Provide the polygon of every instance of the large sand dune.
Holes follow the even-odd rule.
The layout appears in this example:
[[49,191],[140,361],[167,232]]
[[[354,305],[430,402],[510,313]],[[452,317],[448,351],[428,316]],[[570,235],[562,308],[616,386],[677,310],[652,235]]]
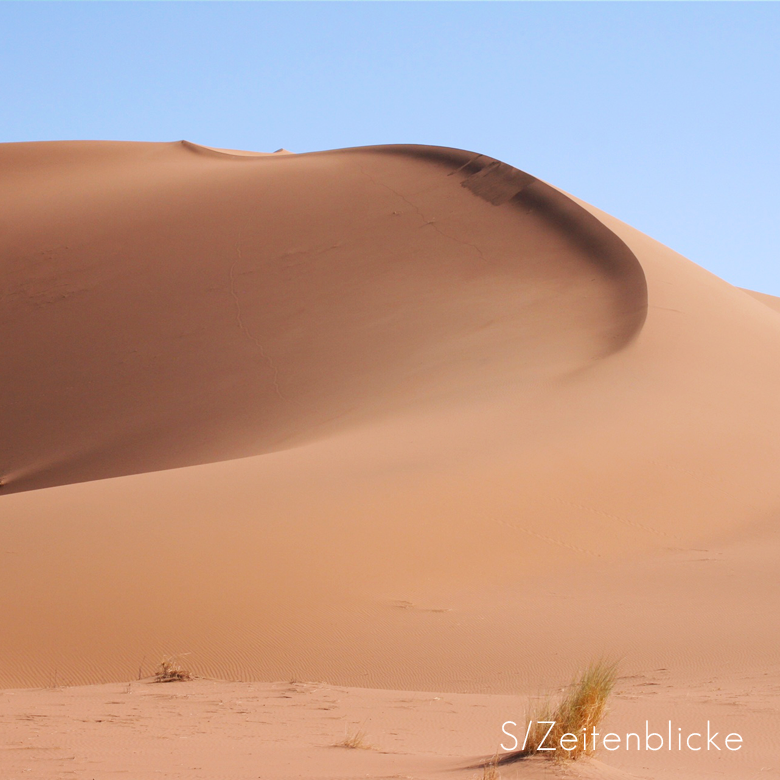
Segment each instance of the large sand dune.
[[596,654],[621,655],[626,669],[674,668],[675,673],[777,669],[778,595],[780,320],[776,299],[737,289],[639,232],[534,178],[481,155],[430,147],[374,147],[308,154],[248,155],[183,144],[84,143],[0,145],[2,399],[0,529],[1,686],[118,681],[149,672],[162,654],[185,653],[196,672],[235,679],[274,680],[295,677],[363,687],[505,693],[553,681]]
[[624,346],[641,329],[647,292],[639,261],[618,237],[570,199],[515,169],[462,152],[414,147],[388,147],[302,155],[246,157],[185,144],[8,144],[0,153],[7,183],[5,211],[11,230],[5,241],[4,339],[6,419],[2,471],[7,492],[224,460],[291,447],[429,404],[466,402],[540,385],[585,367]]

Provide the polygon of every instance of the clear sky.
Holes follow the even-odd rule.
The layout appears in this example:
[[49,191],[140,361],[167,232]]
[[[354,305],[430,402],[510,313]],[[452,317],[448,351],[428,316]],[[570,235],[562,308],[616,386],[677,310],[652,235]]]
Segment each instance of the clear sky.
[[268,151],[283,147],[295,152],[386,143],[419,143],[459,147],[497,157],[569,191],[641,229],[734,284],[780,295],[780,3],[137,3],[0,3],[0,142],[70,139],[189,140],[212,146]]

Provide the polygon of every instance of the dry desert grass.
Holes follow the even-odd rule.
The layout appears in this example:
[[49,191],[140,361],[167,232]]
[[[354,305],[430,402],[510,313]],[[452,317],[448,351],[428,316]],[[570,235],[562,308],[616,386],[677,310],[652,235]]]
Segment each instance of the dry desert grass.
[[193,679],[192,673],[181,665],[179,661],[180,656],[171,656],[161,661],[154,676],[154,681],[158,683],[164,683],[180,681],[188,681]]
[[476,780],[500,780],[500,774],[498,768],[499,759],[497,755],[482,766],[482,772]]
[[338,747],[342,747],[352,749],[358,749],[369,750],[374,747],[366,739],[367,736],[365,731],[361,729],[358,729],[345,734],[345,739],[335,745]]
[[[498,764],[506,764],[532,756],[538,753],[546,758],[560,761],[575,760],[594,753],[593,740],[583,738],[583,734],[589,735],[597,728],[607,712],[607,702],[616,682],[617,664],[601,660],[588,666],[572,684],[562,699],[556,704],[548,702],[536,711],[531,711],[525,722],[531,721],[532,725],[522,748],[499,759]],[[566,744],[571,745],[570,749],[562,747],[561,741],[564,736],[568,737]]]

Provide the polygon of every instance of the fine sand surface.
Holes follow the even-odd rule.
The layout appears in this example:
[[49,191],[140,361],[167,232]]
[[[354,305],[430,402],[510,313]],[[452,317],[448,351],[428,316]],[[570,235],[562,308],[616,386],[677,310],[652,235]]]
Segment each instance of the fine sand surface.
[[[709,719],[745,736],[745,749],[733,755],[604,754],[577,771],[584,777],[780,777],[780,526],[780,299],[736,288],[619,221],[512,167],[470,152],[422,146],[371,147],[305,154],[256,154],[177,143],[60,142],[0,145],[0,388],[5,413],[0,431],[0,688],[0,777],[37,777],[220,777],[471,777],[468,764],[498,748],[502,722],[521,711],[528,695],[558,689],[582,665],[599,656],[623,659],[612,721],[625,731],[652,719]],[[163,686],[125,682],[150,675],[161,657],[178,653],[206,680]],[[383,752],[331,748],[336,733],[362,722]],[[502,777],[549,777],[551,765],[532,762],[502,770]],[[325,699],[343,702],[329,716]]]
[[[502,722],[522,718],[518,697],[498,694],[430,693],[343,687],[313,682],[239,683],[199,680],[162,686],[145,680],[97,686],[0,691],[0,777],[35,779],[68,778],[156,780],[162,777],[176,780],[326,778],[392,778],[412,780],[475,780],[482,775],[474,766],[500,748]],[[562,771],[550,761],[535,759],[500,768],[501,780],[551,780],[562,775],[579,780],[713,780],[719,778],[778,778],[776,742],[768,734],[780,726],[780,689],[766,690],[765,678],[743,675],[731,685],[715,687],[711,678],[674,678],[667,669],[622,679],[604,729],[642,731],[646,719],[666,733],[668,720],[687,734],[704,730],[708,719],[744,735],[750,753],[725,751],[723,730],[718,733],[721,752],[602,753],[593,760],[575,762]],[[338,745],[358,730],[365,732],[364,749],[348,749]]]

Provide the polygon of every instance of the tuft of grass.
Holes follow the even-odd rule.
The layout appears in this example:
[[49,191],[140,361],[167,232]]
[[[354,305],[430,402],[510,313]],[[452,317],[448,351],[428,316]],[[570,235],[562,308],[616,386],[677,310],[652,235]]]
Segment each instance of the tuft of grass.
[[336,747],[342,747],[352,749],[359,749],[368,750],[374,748],[366,739],[367,736],[365,730],[359,729],[345,734],[345,738],[341,742],[337,743]]
[[193,679],[192,673],[181,665],[179,661],[180,656],[171,656],[161,661],[154,675],[154,682],[160,683],[164,683],[180,681],[188,681]]
[[[499,764],[509,763],[538,754],[546,758],[560,761],[575,760],[594,753],[592,731],[597,730],[607,711],[607,703],[616,681],[618,664],[601,660],[588,666],[569,687],[562,699],[557,704],[547,703],[527,717],[525,722],[533,721],[525,747],[504,756],[499,760]],[[577,736],[576,744],[569,751],[561,747],[561,738],[567,734]],[[552,747],[554,750],[539,750],[540,747]],[[588,739],[583,742],[582,733],[588,734]],[[572,746],[573,739],[565,744]],[[551,720],[555,724],[550,728]]]
[[499,761],[497,753],[491,760],[482,765],[482,774],[475,780],[500,780],[500,774],[498,769]]

